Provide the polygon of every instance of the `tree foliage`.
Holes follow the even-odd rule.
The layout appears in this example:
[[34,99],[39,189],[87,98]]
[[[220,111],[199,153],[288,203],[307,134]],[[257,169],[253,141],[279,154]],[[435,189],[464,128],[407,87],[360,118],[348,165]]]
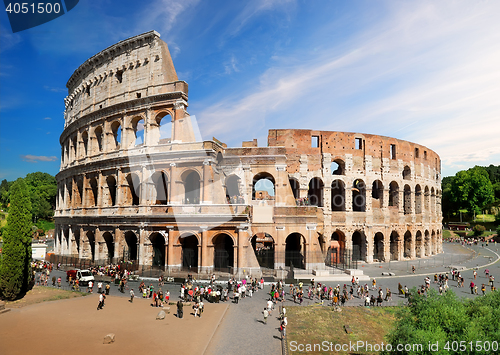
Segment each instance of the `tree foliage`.
[[57,191],[57,185],[55,177],[49,174],[40,172],[36,172],[34,173],[30,173],[25,177],[25,181],[29,189],[30,196],[32,207],[31,212],[34,219],[40,219],[38,218],[46,219],[52,217],[55,207]]
[[467,209],[468,212],[472,214],[476,211],[480,211],[484,206],[494,201],[494,195],[493,186],[490,180],[489,175],[485,168],[477,166],[467,170],[457,172],[451,183],[450,197],[453,204],[459,209]]
[[3,252],[0,267],[0,297],[11,300],[16,298],[21,292],[26,292],[31,282],[31,270],[30,266],[32,254],[31,247],[32,236],[31,223],[31,203],[27,187],[23,179],[19,177],[12,185],[10,189],[10,203],[9,214],[7,218],[8,223],[3,236]]
[[484,232],[486,229],[483,225],[477,224],[476,226],[475,224],[473,228],[474,236],[481,236]]
[[[467,344],[472,341],[475,347],[477,340],[493,342],[500,340],[500,292],[489,292],[483,297],[477,297],[473,300],[467,299],[459,299],[451,290],[440,296],[435,290],[430,290],[427,296],[417,294],[414,288],[409,300],[409,306],[402,308],[398,315],[398,319],[393,330],[387,337],[395,350],[398,344],[423,344],[423,351],[405,351],[404,354],[448,354],[456,352],[443,350],[448,341],[450,345],[455,341],[463,344]],[[430,341],[432,345],[439,341],[439,351],[429,351],[428,346]],[[464,353],[475,354],[475,348]],[[482,354],[485,352],[476,352]]]

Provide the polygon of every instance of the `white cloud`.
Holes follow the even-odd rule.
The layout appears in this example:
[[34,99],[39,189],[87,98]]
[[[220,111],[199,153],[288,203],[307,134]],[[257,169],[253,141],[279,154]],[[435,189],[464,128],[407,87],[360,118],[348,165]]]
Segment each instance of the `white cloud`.
[[55,156],[44,156],[26,155],[20,155],[21,159],[24,161],[31,163],[36,163],[40,161],[42,162],[46,162],[57,161],[58,158]]

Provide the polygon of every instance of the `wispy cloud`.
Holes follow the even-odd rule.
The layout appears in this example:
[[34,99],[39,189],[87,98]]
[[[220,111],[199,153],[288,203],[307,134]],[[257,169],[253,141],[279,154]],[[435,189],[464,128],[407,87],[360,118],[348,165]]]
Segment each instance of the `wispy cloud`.
[[226,74],[230,74],[234,72],[238,72],[240,71],[238,67],[237,66],[237,60],[234,55],[231,55],[230,59],[224,63],[225,73]]
[[45,117],[44,120],[50,120],[53,118],[49,117]]
[[25,155],[20,155],[21,159],[29,163],[46,162],[58,161],[56,160],[59,159],[55,156],[45,156]]
[[67,89],[65,88],[52,87],[45,85],[43,88],[48,91],[57,93],[66,92],[67,92]]
[[266,119],[272,118],[273,125],[277,128],[303,128],[353,131],[389,135],[421,143],[436,151],[448,166],[465,161],[485,160],[499,152],[500,118],[500,26],[497,15],[500,11],[500,2],[483,3],[479,6],[470,3],[418,2],[414,3],[396,3],[385,15],[345,43],[326,48],[312,56],[304,55],[317,46],[319,40],[312,38],[310,48],[302,48],[302,57],[274,58],[277,64],[260,75],[259,82],[241,94],[233,93],[208,105],[198,116],[204,133],[232,141],[243,138],[250,129],[257,136],[265,136]]

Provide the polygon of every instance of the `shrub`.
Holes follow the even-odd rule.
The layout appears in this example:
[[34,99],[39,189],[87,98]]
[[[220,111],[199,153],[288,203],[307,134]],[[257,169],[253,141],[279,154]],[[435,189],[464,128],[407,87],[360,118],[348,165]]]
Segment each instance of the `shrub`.
[[473,227],[474,236],[481,236],[485,230],[486,228],[482,225],[481,225],[478,224]]

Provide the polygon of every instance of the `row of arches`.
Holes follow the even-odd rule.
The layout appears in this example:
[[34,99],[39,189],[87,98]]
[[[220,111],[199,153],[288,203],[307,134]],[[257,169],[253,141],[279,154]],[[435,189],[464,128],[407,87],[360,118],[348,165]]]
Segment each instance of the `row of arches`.
[[65,165],[79,159],[105,152],[109,152],[121,149],[144,145],[147,141],[149,145],[153,145],[170,143],[172,139],[172,117],[169,111],[161,111],[149,122],[142,116],[136,116],[129,119],[117,119],[94,126],[78,132],[69,137],[62,145],[62,164]]

